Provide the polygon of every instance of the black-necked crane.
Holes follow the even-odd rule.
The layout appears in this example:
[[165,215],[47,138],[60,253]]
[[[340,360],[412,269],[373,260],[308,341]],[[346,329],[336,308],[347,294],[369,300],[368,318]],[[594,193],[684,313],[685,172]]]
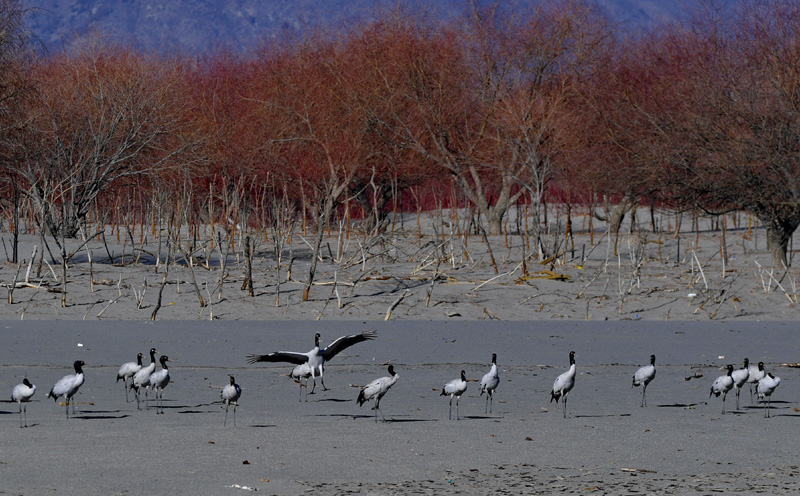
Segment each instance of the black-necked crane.
[[496,363],[496,353],[492,354],[491,368],[482,378],[480,384],[480,395],[487,393],[485,409],[485,413],[492,413],[493,394],[499,384],[500,380],[498,370]]
[[264,355],[247,355],[247,363],[268,362],[286,362],[300,365],[307,362],[311,370],[311,376],[315,384],[315,377],[318,371],[323,390],[328,390],[324,383],[323,375],[325,362],[330,360],[343,350],[358,343],[376,338],[376,331],[370,330],[359,334],[342,336],[338,338],[325,348],[320,349],[319,342],[321,335],[318,333],[315,334],[315,347],[307,353],[284,351],[280,351],[271,353]]
[[134,374],[129,388],[134,390],[137,403],[137,409],[140,409],[140,389],[145,387],[146,400],[145,398],[146,408],[148,408],[147,399],[147,389],[150,384],[150,377],[153,372],[155,372],[156,366],[156,360],[155,355],[158,351],[154,348],[151,348],[149,353],[151,362],[148,366],[142,368]]
[[379,411],[382,418],[385,422],[386,420],[379,406],[381,399],[398,380],[399,376],[394,370],[393,365],[389,365],[388,370],[389,376],[385,376],[374,380],[361,389],[357,398],[357,402],[359,406],[374,398],[374,404],[372,408],[375,412],[375,420],[377,423],[377,415]]
[[576,355],[574,351],[570,351],[569,356],[570,368],[565,372],[559,375],[554,382],[553,387],[550,393],[551,397],[550,402],[554,400],[558,403],[559,399],[563,398],[563,417],[566,418],[567,402],[567,397],[569,393],[573,388],[575,383],[576,372],[575,357]]
[[64,396],[66,401],[66,411],[67,419],[69,416],[69,405],[72,401],[73,410],[73,414],[75,413],[74,400],[72,399],[84,382],[85,378],[82,368],[86,363],[81,360],[76,360],[73,364],[75,374],[66,375],[56,383],[47,395],[48,398],[52,397],[57,403],[59,396]]
[[734,370],[732,376],[734,383],[734,387],[736,398],[736,409],[739,410],[739,400],[741,387],[746,383],[749,378],[749,359],[744,357],[744,363],[743,368]]
[[[312,377],[311,368],[308,363],[308,362],[295,366],[289,376],[294,381],[300,385],[300,394],[299,401],[302,401],[303,397],[303,389],[306,389],[306,402],[308,393],[307,387],[308,379]],[[312,393],[315,386],[315,380],[312,389]]]
[[454,396],[456,400],[457,414],[457,420],[460,420],[459,409],[459,402],[460,398],[467,389],[467,381],[464,370],[461,370],[459,378],[450,381],[443,386],[440,396],[450,396],[449,420],[452,420],[452,403]]
[[167,364],[169,357],[163,354],[160,358],[161,369],[151,374],[149,380],[150,386],[154,391],[156,402],[156,414],[163,413],[163,389],[166,388],[170,381],[170,376]]
[[234,426],[236,425],[235,420],[235,414],[239,399],[242,391],[240,386],[236,384],[234,375],[229,375],[230,383],[224,387],[221,393],[221,398],[225,406],[225,414],[224,427],[226,424],[229,405],[233,405],[233,418]]
[[781,381],[780,377],[774,377],[771,373],[767,373],[766,376],[759,380],[757,387],[757,392],[758,398],[762,400],[766,397],[767,401],[767,405],[765,411],[765,418],[771,417],[770,408],[771,410],[771,396],[775,390],[779,385]]
[[637,370],[633,376],[632,387],[643,386],[641,407],[647,407],[646,396],[646,390],[648,385],[656,376],[655,360],[656,358],[654,354],[650,356],[650,364],[642,367]]
[[23,411],[24,413],[24,427],[28,427],[27,420],[27,404],[36,392],[36,386],[30,383],[28,379],[24,378],[22,383],[18,384],[12,389],[11,400],[18,403],[20,420],[20,428],[23,428]]
[[725,414],[725,401],[727,393],[734,387],[734,381],[732,377],[733,365],[727,365],[727,374],[719,377],[714,381],[710,389],[709,399],[713,395],[719,397],[722,393],[722,414]]
[[764,363],[760,362],[756,365],[749,365],[748,370],[749,375],[747,381],[750,385],[750,390],[751,404],[753,404],[753,385],[756,384],[757,385],[760,380],[766,376],[766,372],[764,369]]
[[128,393],[129,387],[128,380],[132,379],[135,373],[142,369],[142,360],[144,355],[142,353],[138,353],[136,362],[126,362],[120,367],[116,378],[116,382],[122,379],[126,397],[126,402],[129,402],[129,397]]

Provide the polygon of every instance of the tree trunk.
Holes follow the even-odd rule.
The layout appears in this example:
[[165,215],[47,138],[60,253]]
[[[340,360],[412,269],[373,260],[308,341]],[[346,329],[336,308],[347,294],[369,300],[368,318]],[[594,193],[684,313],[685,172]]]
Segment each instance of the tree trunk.
[[302,301],[309,301],[310,291],[313,282],[315,273],[325,226],[333,211],[333,200],[329,194],[324,203],[323,209],[318,220],[316,236],[314,247],[306,280],[302,297]]
[[358,183],[354,185],[353,189],[357,189],[358,193],[354,199],[363,207],[364,211],[368,213],[363,220],[365,231],[371,232],[378,227],[378,232],[385,232],[386,224],[384,221],[386,217],[385,207],[393,197],[393,192],[391,188],[386,188],[383,184],[376,185],[370,185],[370,190],[366,186]]
[[20,212],[19,204],[20,200],[18,189],[15,184],[13,186],[13,208],[12,221],[13,225],[12,230],[12,256],[11,263],[18,263],[19,232]]
[[765,227],[767,240],[767,248],[770,254],[773,266],[779,269],[788,268],[789,264],[787,257],[788,248],[790,240],[794,232],[800,224],[800,218],[780,219],[776,218],[768,219],[763,219],[757,215]]
[[610,206],[607,202],[606,207],[606,215],[604,216],[595,211],[594,215],[599,221],[607,222],[609,231],[612,233],[618,233],[620,229],[626,213],[632,208],[632,203],[626,196],[618,205]]
[[502,234],[502,223],[503,215],[496,212],[496,210],[492,210],[489,216],[488,215],[489,233],[492,235],[497,235]]

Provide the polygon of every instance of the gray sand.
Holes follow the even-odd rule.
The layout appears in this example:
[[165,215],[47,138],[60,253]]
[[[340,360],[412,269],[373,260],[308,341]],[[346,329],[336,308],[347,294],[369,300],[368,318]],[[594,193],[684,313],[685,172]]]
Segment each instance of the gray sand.
[[[111,494],[245,494],[253,490],[267,494],[341,494],[345,492],[368,494],[622,494],[799,493],[800,479],[797,456],[798,370],[780,365],[796,361],[796,323],[789,322],[489,322],[269,322],[2,321],[0,355],[0,389],[6,396],[25,375],[39,388],[28,410],[29,429],[19,429],[16,403],[0,403],[3,436],[0,440],[0,494],[106,495]],[[299,403],[299,388],[286,377],[292,365],[246,364],[244,355],[281,350],[308,351],[313,345],[313,333],[320,332],[325,343],[341,335],[377,328],[378,339],[347,349],[327,366],[327,387]],[[164,392],[165,415],[137,409],[114,380],[118,366],[153,346],[172,358],[172,382]],[[765,419],[762,405],[751,405],[747,388],[742,393],[739,411],[732,393],[726,401],[727,414],[721,415],[721,399],[708,397],[709,386],[727,362],[739,367],[745,355],[783,379],[773,398],[773,418]],[[478,383],[471,383],[460,405],[461,421],[447,421],[448,402],[437,390],[463,368],[470,379],[479,379],[487,371],[492,351],[497,353],[501,377],[492,415],[484,415],[484,399],[478,397]],[[63,408],[44,396],[77,358],[86,361],[86,382],[77,396],[79,413],[67,421]],[[357,386],[386,374],[386,362],[393,363],[401,378],[380,404],[389,422],[374,422],[371,410],[356,405]],[[568,403],[568,419],[562,419],[561,406],[547,401],[554,378],[567,368],[569,350],[577,351],[578,378]],[[224,410],[215,402],[230,373],[244,389],[235,423],[223,428]],[[639,408],[641,390],[630,386],[632,373],[655,352],[658,375],[648,389],[648,408]]]
[[[712,230],[705,219],[700,234],[684,231],[678,239],[670,232],[620,233],[616,246],[596,222],[596,235],[575,233],[573,249],[557,259],[540,264],[528,258],[528,277],[523,277],[521,259],[532,254],[519,235],[490,237],[497,273],[482,238],[433,235],[440,218],[425,213],[423,238],[417,237],[415,216],[406,219],[406,231],[371,238],[353,233],[348,240],[340,240],[335,232],[324,239],[325,253],[318,266],[309,301],[300,301],[312,253],[299,232],[292,238],[292,275],[287,279],[289,249],[278,272],[272,243],[258,237],[253,264],[254,297],[241,289],[246,269],[240,254],[228,253],[223,279],[218,250],[208,250],[210,231],[200,237],[192,269],[182,258],[170,265],[158,320],[361,321],[383,320],[390,306],[404,296],[391,313],[391,320],[438,321],[456,320],[551,321],[556,320],[787,321],[799,319],[800,273],[796,264],[788,271],[772,268],[762,229],[729,229],[726,237],[728,260],[721,262],[721,232]],[[151,320],[165,269],[156,262],[166,259],[165,247],[146,233],[144,244],[115,243],[110,226],[107,233],[108,247],[93,238],[85,246],[78,240],[67,240],[70,253],[75,252],[68,270],[66,306],[62,306],[60,260],[27,264],[33,253],[42,254],[41,239],[33,235],[21,235],[20,264],[0,263],[0,288],[18,282],[10,305],[1,291],[0,320]],[[548,246],[561,244],[563,235],[555,231],[543,241]],[[0,233],[7,258],[11,235]],[[588,221],[575,218],[575,225],[586,225]]]

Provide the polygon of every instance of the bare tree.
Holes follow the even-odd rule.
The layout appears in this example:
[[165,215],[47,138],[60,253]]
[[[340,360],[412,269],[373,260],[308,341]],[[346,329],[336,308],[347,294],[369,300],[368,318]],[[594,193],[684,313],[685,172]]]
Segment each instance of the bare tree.
[[308,301],[314,277],[324,231],[356,174],[367,163],[372,152],[369,133],[363,114],[352,99],[353,94],[337,84],[336,72],[347,70],[338,60],[346,59],[346,44],[334,41],[299,45],[277,54],[265,63],[263,77],[266,87],[262,88],[258,100],[263,106],[262,119],[269,123],[271,133],[268,138],[272,148],[270,152],[275,162],[290,164],[290,173],[310,195],[315,232],[302,301]]
[[13,167],[19,157],[17,149],[12,144],[17,142],[27,122],[26,105],[34,90],[31,72],[38,61],[42,46],[35,40],[26,24],[26,19],[31,10],[23,8],[19,0],[0,0],[0,79],[0,146],[0,205],[11,209],[12,235],[12,253],[10,261],[15,264],[18,260],[18,250],[20,210],[23,197],[20,178]]
[[[522,165],[516,174],[517,181],[530,193],[533,217],[532,226],[536,246],[541,247],[539,206],[544,199],[549,185],[558,175],[560,162],[575,160],[577,155],[570,149],[576,146],[576,139],[585,116],[579,114],[577,102],[582,88],[603,70],[602,61],[610,45],[611,31],[604,17],[587,3],[576,2],[559,2],[537,7],[533,14],[506,28],[510,36],[494,35],[501,42],[502,66],[490,80],[499,101],[496,117],[500,147],[507,150],[506,156]],[[496,59],[485,57],[496,68],[501,66]]]
[[528,188],[537,202],[553,174],[553,161],[557,152],[557,132],[562,124],[559,114],[568,103],[572,84],[580,77],[609,32],[603,25],[600,14],[579,1],[562,1],[539,6],[519,17],[498,2],[487,9],[472,1],[460,27],[438,27],[435,31],[417,27],[413,18],[388,24],[374,36],[382,36],[380,62],[373,65],[376,94],[370,100],[372,118],[386,139],[395,144],[415,151],[450,175],[463,193],[487,221],[490,234],[500,234],[505,213],[525,193],[520,184]]
[[109,45],[99,38],[92,37],[77,41],[72,53],[51,58],[37,72],[38,97],[28,110],[30,121],[22,138],[14,144],[18,161],[9,168],[25,181],[27,194],[36,204],[41,221],[53,236],[75,237],[96,198],[121,179],[154,173],[175,162],[178,155],[187,149],[192,138],[187,139],[184,100],[180,95],[180,67],[138,54],[129,49]]
[[758,218],[766,229],[768,249],[775,267],[782,268],[788,265],[787,250],[792,233],[800,226],[800,162],[797,158],[800,139],[800,2],[796,0],[746,0],[727,13],[716,9],[714,2],[703,2],[692,20],[682,25],[665,28],[636,45],[617,70],[609,71],[617,96],[605,93],[614,106],[605,108],[609,135],[630,160],[628,169],[617,168],[620,180],[643,196],[655,197],[678,208],[697,208],[713,215],[744,209]]

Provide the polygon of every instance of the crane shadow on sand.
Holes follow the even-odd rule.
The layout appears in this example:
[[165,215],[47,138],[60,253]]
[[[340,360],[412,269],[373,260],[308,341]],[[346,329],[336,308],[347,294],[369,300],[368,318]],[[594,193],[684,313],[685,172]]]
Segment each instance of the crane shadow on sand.
[[[131,416],[130,412],[122,414],[120,410],[81,410],[70,416],[70,418],[85,420],[111,420],[127,418]],[[117,414],[119,415],[112,415]]]
[[[387,416],[385,421],[379,417],[378,422],[395,423],[401,423],[434,422],[438,420],[434,419],[412,418],[397,418],[394,416]],[[356,420],[364,419],[375,420],[375,414],[347,414],[337,413],[339,414],[315,415],[318,417],[338,417]]]

